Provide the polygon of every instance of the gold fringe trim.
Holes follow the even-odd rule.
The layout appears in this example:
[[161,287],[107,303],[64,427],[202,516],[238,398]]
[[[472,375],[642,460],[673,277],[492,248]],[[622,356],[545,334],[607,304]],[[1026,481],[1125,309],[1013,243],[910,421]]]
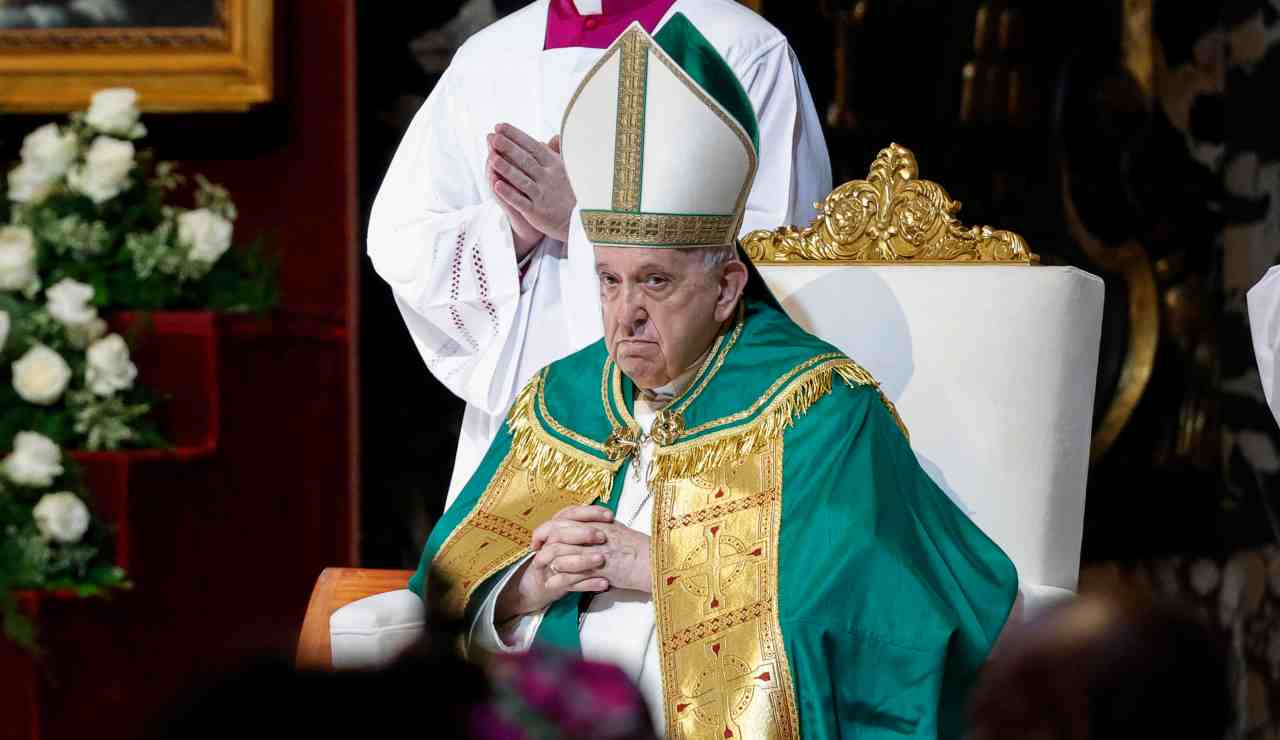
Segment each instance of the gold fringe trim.
[[866,370],[850,359],[842,358],[824,363],[804,373],[776,396],[754,421],[741,426],[709,434],[704,437],[670,446],[670,452],[658,451],[649,472],[649,486],[660,486],[671,480],[688,478],[721,468],[762,450],[772,441],[778,439],[819,400],[832,392],[833,375],[839,375],[850,387],[869,386],[875,390],[904,435],[909,435],[894,406],[880,391],[878,381]]
[[910,433],[900,416],[894,404],[884,394],[880,387],[880,383],[863,367],[850,360],[849,364],[835,367],[835,372],[840,375],[851,388],[861,385],[874,387],[881,401],[906,439],[910,441]]
[[533,471],[537,478],[557,488],[581,494],[590,494],[606,503],[610,500],[614,476],[620,464],[602,461],[553,437],[541,426],[534,413],[534,405],[545,377],[545,370],[533,378],[517,396],[507,419],[508,428],[512,435],[512,443],[508,458],[521,468]]

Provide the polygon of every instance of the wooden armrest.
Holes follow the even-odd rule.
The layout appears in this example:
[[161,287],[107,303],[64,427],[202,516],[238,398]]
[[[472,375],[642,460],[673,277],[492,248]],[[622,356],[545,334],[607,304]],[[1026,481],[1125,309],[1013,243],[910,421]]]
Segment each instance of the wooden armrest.
[[338,609],[354,601],[377,594],[406,588],[413,571],[405,570],[384,570],[330,567],[324,570],[317,579],[306,612],[299,638],[295,662],[298,670],[332,671],[332,655],[330,641],[330,617]]

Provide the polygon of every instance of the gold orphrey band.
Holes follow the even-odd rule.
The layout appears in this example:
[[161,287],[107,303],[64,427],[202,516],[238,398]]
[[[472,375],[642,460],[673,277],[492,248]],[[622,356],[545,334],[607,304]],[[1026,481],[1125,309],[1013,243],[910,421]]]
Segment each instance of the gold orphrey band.
[[647,42],[643,35],[634,31],[627,34],[622,43],[618,88],[612,209],[622,211],[638,211],[640,207],[648,57]]

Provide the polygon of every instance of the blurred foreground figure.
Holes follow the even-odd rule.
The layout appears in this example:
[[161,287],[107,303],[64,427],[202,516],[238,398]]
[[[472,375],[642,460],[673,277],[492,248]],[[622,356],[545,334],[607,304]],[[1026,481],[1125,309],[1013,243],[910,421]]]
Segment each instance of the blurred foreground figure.
[[[539,650],[519,655],[491,655],[480,665],[468,663],[454,649],[465,623],[432,618],[422,638],[390,666],[376,671],[298,672],[287,662],[267,660],[255,663],[191,690],[184,700],[160,715],[144,740],[228,740],[240,737],[329,739],[388,738],[404,736],[406,727],[420,727],[434,740],[654,740],[648,711],[638,690],[617,667],[589,662],[563,652]],[[430,587],[443,588],[434,576]]]
[[1280,357],[1280,266],[1270,268],[1261,280],[1247,294],[1248,312],[1256,358],[1266,399],[1278,423],[1280,423]]
[[1220,740],[1227,730],[1231,709],[1225,648],[1202,620],[1180,606],[1094,594],[1079,598],[1007,633],[983,674],[971,703],[972,740],[1133,740],[1137,738],[1177,738],[1181,740]]
[[405,727],[422,726],[432,740],[653,740],[654,735],[647,710],[638,691],[619,669],[554,652],[534,652],[517,656],[497,656],[482,670],[446,650],[414,650],[386,669],[364,672],[297,672],[284,661],[265,661],[242,668],[192,692],[181,704],[160,716],[145,740],[226,740],[239,737],[334,739],[400,737]]

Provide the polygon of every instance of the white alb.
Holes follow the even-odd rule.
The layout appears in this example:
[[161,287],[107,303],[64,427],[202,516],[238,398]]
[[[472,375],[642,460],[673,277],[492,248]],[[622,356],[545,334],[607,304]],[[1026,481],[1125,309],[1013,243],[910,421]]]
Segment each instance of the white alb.
[[1280,423],[1280,265],[1269,269],[1262,279],[1247,293],[1247,306],[1252,338],[1262,386],[1268,404],[1278,423]]

